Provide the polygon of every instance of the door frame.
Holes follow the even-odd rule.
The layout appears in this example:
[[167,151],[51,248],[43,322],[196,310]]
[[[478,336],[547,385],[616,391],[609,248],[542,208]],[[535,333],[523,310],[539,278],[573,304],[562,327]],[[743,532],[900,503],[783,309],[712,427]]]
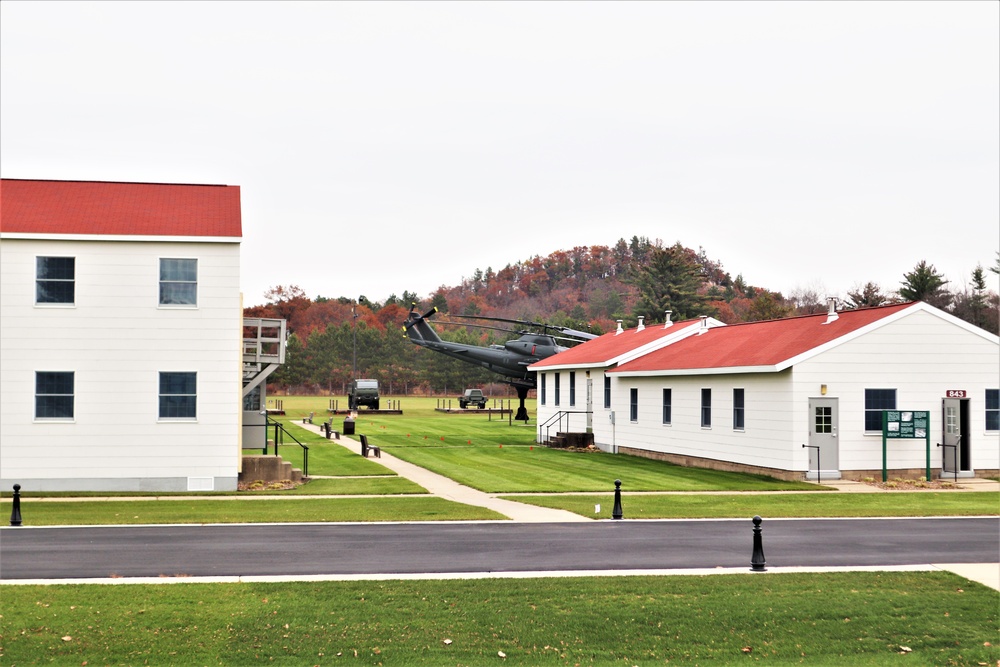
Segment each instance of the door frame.
[[[942,399],[941,419],[942,425],[941,438],[944,445],[957,445],[957,450],[950,447],[942,447],[942,472],[955,473],[959,476],[970,476],[974,474],[971,458],[971,439],[972,429],[970,405],[969,397],[959,398],[946,397]],[[958,434],[950,433],[949,408],[955,406],[956,414]],[[953,469],[946,469],[946,462],[955,460],[957,458],[957,471]]]
[[[840,479],[839,448],[839,401],[838,397],[819,396],[808,398],[808,443],[809,449],[807,478],[809,470],[815,472],[814,462],[818,453],[819,479]],[[815,429],[816,423],[815,409],[821,405],[828,405],[832,407],[831,414],[831,432],[827,434],[818,434]],[[817,452],[816,447],[820,448]]]

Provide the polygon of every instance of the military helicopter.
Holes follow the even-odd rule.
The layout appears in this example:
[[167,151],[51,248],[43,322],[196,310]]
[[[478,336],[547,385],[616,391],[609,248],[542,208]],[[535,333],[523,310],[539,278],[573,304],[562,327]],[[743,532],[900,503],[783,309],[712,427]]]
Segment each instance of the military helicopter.
[[[569,328],[519,320],[471,316],[452,316],[467,319],[477,319],[504,322],[542,329],[543,333],[516,331],[483,325],[468,325],[502,330],[520,334],[518,338],[508,341],[502,345],[479,346],[452,342],[442,340],[427,321],[438,311],[435,307],[422,315],[415,310],[416,304],[412,304],[408,316],[403,325],[404,332],[413,343],[465,362],[483,367],[506,378],[502,381],[512,386],[517,392],[520,404],[514,419],[527,421],[529,417],[524,402],[527,397],[528,391],[536,387],[536,373],[527,369],[531,364],[568,349],[556,341],[560,340],[577,342],[597,338],[596,334],[573,330]],[[549,334],[549,330],[557,331],[573,338],[559,337]]]

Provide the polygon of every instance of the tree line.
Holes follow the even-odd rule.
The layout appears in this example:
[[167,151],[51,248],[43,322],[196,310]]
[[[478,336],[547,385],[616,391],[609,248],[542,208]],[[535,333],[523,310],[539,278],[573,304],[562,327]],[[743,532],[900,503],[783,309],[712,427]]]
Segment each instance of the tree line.
[[[442,286],[425,299],[408,290],[381,300],[311,297],[295,286],[275,286],[266,293],[267,304],[244,309],[247,317],[279,317],[288,321],[287,361],[271,378],[272,388],[299,392],[343,394],[352,377],[377,378],[387,394],[458,394],[468,386],[486,386],[493,396],[508,394],[496,374],[415,346],[407,340],[401,326],[412,303],[421,313],[435,306],[441,314],[431,322],[443,339],[478,345],[501,344],[517,335],[468,325],[446,326],[448,315],[500,317],[539,322],[602,334],[615,328],[619,319],[625,327],[634,326],[641,315],[647,324],[665,321],[667,310],[675,322],[708,314],[726,323],[760,321],[825,311],[827,296],[803,289],[787,296],[749,283],[740,273],[734,277],[704,252],[635,236],[630,240],[621,239],[613,246],[583,246],[509,264],[498,271],[477,269],[453,287]],[[986,284],[986,271],[979,265],[971,271],[969,284],[956,289],[932,265],[923,259],[902,276],[898,289],[886,289],[872,282],[860,283],[841,300],[840,308],[865,308],[905,301],[924,301],[990,332],[998,333],[999,298]],[[988,271],[1000,274],[1000,254]]]

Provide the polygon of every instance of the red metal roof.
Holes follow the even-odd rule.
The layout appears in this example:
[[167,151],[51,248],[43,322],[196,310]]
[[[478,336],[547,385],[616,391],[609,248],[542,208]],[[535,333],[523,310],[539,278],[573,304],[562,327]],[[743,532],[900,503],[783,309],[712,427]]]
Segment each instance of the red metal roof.
[[0,232],[9,233],[66,235],[242,237],[239,186],[2,179],[0,183]]
[[613,371],[622,373],[760,367],[773,367],[911,307],[913,302],[882,307],[841,311],[836,320],[824,325],[828,317],[826,313],[778,320],[740,324],[712,328],[702,335],[689,336],[670,345],[622,365]]
[[684,322],[677,322],[665,329],[662,324],[646,326],[641,332],[634,329],[625,330],[620,334],[608,333],[531,365],[532,370],[551,367],[605,365],[622,355],[654,342],[662,338],[676,334],[686,328],[699,325],[699,320],[691,320]]

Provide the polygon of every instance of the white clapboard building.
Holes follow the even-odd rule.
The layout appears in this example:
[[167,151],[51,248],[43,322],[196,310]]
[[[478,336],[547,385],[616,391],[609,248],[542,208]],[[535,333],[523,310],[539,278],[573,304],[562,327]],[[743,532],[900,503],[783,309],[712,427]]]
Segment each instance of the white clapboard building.
[[241,207],[238,186],[24,180],[4,179],[0,185],[0,476],[2,489],[17,483],[25,490],[235,490],[241,455],[241,428],[244,379],[240,278]]
[[[833,306],[824,314],[726,326],[711,326],[709,321],[655,349],[613,357],[599,346],[635,335],[635,330],[606,335],[550,358],[533,365],[540,386],[549,389],[538,405],[539,441],[549,436],[541,425],[559,423],[560,413],[572,409],[553,401],[550,388],[589,373],[597,396],[582,409],[590,412],[595,444],[605,450],[668,460],[685,465],[758,472],[790,479],[878,477],[885,469],[893,476],[923,476],[929,466],[934,476],[996,475],[1000,464],[1000,347],[997,336],[920,302],[837,312]],[[929,412],[927,438],[888,438],[883,449],[882,411]]]

